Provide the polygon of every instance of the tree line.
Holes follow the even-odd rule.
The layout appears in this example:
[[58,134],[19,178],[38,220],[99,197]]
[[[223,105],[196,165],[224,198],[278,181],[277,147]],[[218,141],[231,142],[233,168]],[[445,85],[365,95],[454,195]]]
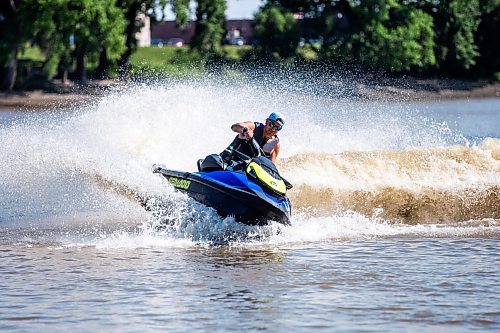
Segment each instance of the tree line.
[[393,72],[434,73],[451,76],[481,76],[488,77],[500,72],[500,0],[312,0],[269,0],[256,15],[255,24],[260,49],[266,52],[274,52],[283,57],[287,57],[295,53],[300,39],[305,40],[322,41],[316,48],[321,58],[343,64],[358,64],[366,68],[382,69]]
[[[254,17],[255,40],[252,58],[276,61],[297,57],[297,50],[306,44],[317,53],[319,61],[346,66],[360,66],[366,69],[380,69],[391,72],[449,76],[492,77],[500,72],[500,0],[266,0]],[[76,81],[86,83],[89,64],[93,64],[93,74],[99,78],[106,78],[112,70],[126,76],[131,55],[137,47],[136,33],[142,27],[141,14],[161,20],[161,14],[166,6],[172,7],[179,27],[185,26],[192,15],[190,11],[190,0],[3,0],[0,4],[0,90],[11,90],[14,86],[19,66],[19,55],[28,47],[37,46],[45,56],[41,69],[48,79],[58,76],[64,80],[70,75]],[[190,46],[193,50],[209,57],[221,57],[225,28],[226,0],[196,0],[196,24],[195,35]]]

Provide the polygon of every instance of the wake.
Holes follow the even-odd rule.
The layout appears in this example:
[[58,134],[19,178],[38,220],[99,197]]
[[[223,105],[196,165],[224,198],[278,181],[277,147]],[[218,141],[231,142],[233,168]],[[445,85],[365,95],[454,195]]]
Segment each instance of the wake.
[[500,140],[490,138],[473,147],[461,146],[420,148],[401,151],[390,150],[367,152],[345,152],[337,154],[330,154],[310,152],[290,157],[279,162],[279,168],[286,174],[290,174],[290,179],[296,186],[289,194],[295,207],[311,209],[318,215],[327,215],[334,211],[343,210],[355,211],[366,216],[377,216],[390,221],[409,224],[428,223],[450,223],[487,218],[500,219]]

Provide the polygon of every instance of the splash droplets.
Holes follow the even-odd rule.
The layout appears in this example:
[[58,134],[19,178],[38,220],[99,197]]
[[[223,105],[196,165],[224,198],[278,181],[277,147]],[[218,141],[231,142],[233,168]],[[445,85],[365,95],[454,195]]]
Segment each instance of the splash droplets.
[[[1,153],[0,174],[0,221],[22,227],[43,219],[52,221],[51,227],[72,234],[72,226],[83,220],[86,225],[99,225],[98,231],[82,228],[71,237],[58,237],[57,241],[106,247],[199,244],[268,244],[350,237],[375,237],[416,232],[434,234],[432,227],[387,224],[398,214],[390,214],[389,207],[380,204],[383,189],[417,192],[422,189],[452,193],[463,183],[463,191],[473,189],[495,204],[498,200],[498,140],[488,139],[479,147],[468,147],[465,137],[441,123],[434,122],[408,107],[408,103],[374,101],[370,103],[349,99],[349,91],[318,92],[312,85],[295,77],[292,84],[269,77],[252,83],[223,80],[219,78],[188,81],[161,81],[122,86],[91,104],[76,109],[24,117],[0,128]],[[290,193],[295,210],[292,227],[273,224],[265,227],[248,227],[235,222],[232,218],[222,219],[213,211],[176,192],[159,177],[150,173],[152,163],[162,163],[173,169],[195,171],[195,160],[208,154],[220,152],[235,137],[229,128],[234,122],[250,120],[262,122],[271,111],[279,111],[287,115],[287,123],[280,135],[282,145],[279,168],[297,187]],[[126,221],[127,228],[103,227],[103,220]],[[488,218],[487,214],[448,219],[447,225],[475,218]],[[418,218],[410,223],[440,223],[439,218]],[[446,206],[446,196],[440,196],[435,201]],[[492,232],[499,232],[495,223],[486,227]],[[305,199],[315,196],[311,203]]]

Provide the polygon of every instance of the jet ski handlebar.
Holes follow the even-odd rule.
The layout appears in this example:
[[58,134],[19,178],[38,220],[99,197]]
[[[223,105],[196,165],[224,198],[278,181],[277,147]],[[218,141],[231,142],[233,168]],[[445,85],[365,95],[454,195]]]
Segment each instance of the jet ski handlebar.
[[257,157],[264,155],[262,149],[253,137],[248,141],[248,142],[252,150],[256,156]]
[[[246,163],[249,163],[253,157],[257,157],[262,156],[264,155],[261,148],[255,140],[256,139],[252,138],[248,140],[247,140],[253,153],[256,155],[252,157],[251,157],[243,153],[236,149],[230,149],[233,147],[229,147],[224,150],[226,152],[233,156],[236,155],[236,157],[240,160]],[[245,130],[242,132],[246,132]]]
[[250,162],[252,158],[243,153],[240,152],[240,151],[233,149],[227,149],[227,148],[223,151],[227,152],[233,156],[237,155],[235,156],[237,157],[242,161],[246,163],[248,163]]

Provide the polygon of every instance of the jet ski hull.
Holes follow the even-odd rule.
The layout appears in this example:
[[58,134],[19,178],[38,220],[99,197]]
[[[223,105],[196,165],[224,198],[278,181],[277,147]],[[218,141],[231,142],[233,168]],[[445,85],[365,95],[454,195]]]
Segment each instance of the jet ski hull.
[[279,197],[275,197],[263,191],[261,187],[249,180],[244,173],[240,172],[221,171],[201,172],[197,172],[193,173],[170,170],[163,168],[157,168],[153,171],[160,174],[165,178],[177,189],[184,192],[197,201],[216,210],[218,214],[224,217],[229,216],[234,216],[237,221],[250,225],[260,225],[268,223],[270,221],[276,221],[285,224],[290,224],[290,220],[291,208],[289,200],[286,196]]

